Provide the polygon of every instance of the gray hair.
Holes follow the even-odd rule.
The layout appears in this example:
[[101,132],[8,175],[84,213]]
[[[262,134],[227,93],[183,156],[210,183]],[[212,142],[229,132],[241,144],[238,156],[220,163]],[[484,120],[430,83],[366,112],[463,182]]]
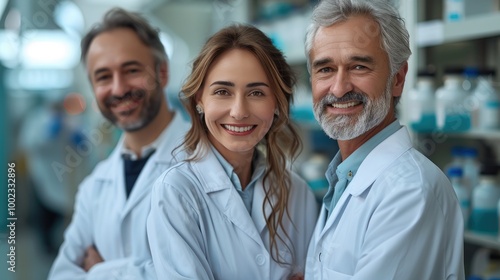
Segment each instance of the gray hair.
[[104,15],[102,22],[95,24],[82,40],[81,43],[81,60],[85,64],[90,45],[95,37],[102,33],[119,28],[127,28],[133,30],[145,45],[151,48],[157,68],[162,63],[167,61],[167,54],[159,36],[159,31],[151,26],[146,19],[137,13],[129,12],[120,8],[113,8]]
[[[311,66],[310,56],[314,39],[320,27],[327,27],[346,20],[351,16],[360,15],[370,16],[379,26],[377,31],[381,36],[382,49],[387,52],[389,60],[391,77],[395,74],[408,59],[411,54],[409,43],[409,35],[403,20],[400,16],[396,8],[391,5],[388,0],[321,0],[312,13],[312,22],[309,27],[307,32],[305,45],[307,60],[307,65],[309,72]],[[366,34],[363,35],[374,37],[374,33],[367,33],[372,30],[364,30]]]

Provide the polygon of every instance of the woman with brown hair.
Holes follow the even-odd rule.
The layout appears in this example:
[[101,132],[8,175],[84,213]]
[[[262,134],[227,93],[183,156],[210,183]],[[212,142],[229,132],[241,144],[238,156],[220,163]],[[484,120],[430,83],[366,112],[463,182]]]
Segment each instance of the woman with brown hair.
[[233,25],[219,31],[209,39],[194,62],[192,72],[182,89],[184,103],[194,123],[186,136],[183,147],[187,154],[187,160],[169,169],[157,180],[153,189],[151,214],[148,219],[148,236],[158,279],[282,279],[300,278],[303,274],[307,249],[319,210],[314,197],[304,181],[290,170],[290,161],[296,157],[301,146],[298,134],[291,124],[289,113],[295,79],[281,52],[275,47],[267,36],[255,27],[243,25]]

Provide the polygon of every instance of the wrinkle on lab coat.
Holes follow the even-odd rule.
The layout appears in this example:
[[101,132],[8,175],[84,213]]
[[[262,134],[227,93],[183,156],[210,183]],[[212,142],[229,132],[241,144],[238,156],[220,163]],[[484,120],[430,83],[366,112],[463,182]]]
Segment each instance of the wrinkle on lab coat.
[[[289,206],[290,221],[285,214],[283,224],[291,240],[286,248],[285,244],[279,243],[279,253],[292,266],[281,266],[272,259],[270,253],[269,234],[263,213],[262,206],[265,195],[262,177],[256,182],[251,216],[238,193],[212,151],[208,149],[206,156],[195,162],[183,162],[165,172],[155,183],[153,189],[151,210],[147,225],[152,255],[158,279],[216,279],[220,280],[247,279],[285,279],[293,273],[304,271],[307,249],[318,213],[318,206],[312,193],[304,181],[292,172]],[[295,259],[292,261],[292,253],[289,249],[294,250]],[[266,207],[266,213],[270,213],[270,207]]]
[[[65,233],[65,240],[51,269],[49,276],[50,280],[105,279],[156,279],[152,264],[146,232],[146,221],[150,208],[150,197],[152,185],[157,177],[176,162],[172,155],[172,150],[179,145],[190,124],[183,120],[181,114],[177,112],[174,118],[167,128],[156,151],[147,162],[137,180],[128,199],[126,198],[123,162],[121,154],[123,143],[123,137],[119,142],[110,157],[98,164],[94,171],[88,176],[80,186],[77,195],[75,208],[72,220]],[[86,273],[81,267],[86,249],[94,244],[104,261],[95,265]]]
[[306,268],[306,279],[349,279],[353,280],[380,279],[416,279],[465,279],[463,261],[463,232],[464,226],[461,211],[454,191],[448,179],[431,161],[413,148],[407,129],[403,127],[380,144],[364,160],[352,182],[348,186],[328,219],[326,211],[323,206],[309,249]]

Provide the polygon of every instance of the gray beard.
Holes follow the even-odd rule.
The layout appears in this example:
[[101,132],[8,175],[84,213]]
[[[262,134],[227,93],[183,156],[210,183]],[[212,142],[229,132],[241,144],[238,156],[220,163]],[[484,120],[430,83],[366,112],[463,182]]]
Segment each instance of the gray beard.
[[[358,92],[349,93],[340,98],[335,97],[332,93],[327,95],[321,100],[314,105],[314,114],[316,119],[322,128],[329,137],[336,140],[348,140],[353,139],[367,132],[382,122],[389,112],[391,104],[392,95],[390,89],[392,79],[389,79],[383,95],[372,100],[368,98],[366,94]],[[340,100],[344,101],[351,100],[359,100],[363,102],[364,110],[358,115],[338,115],[334,116],[326,114],[326,106]]]

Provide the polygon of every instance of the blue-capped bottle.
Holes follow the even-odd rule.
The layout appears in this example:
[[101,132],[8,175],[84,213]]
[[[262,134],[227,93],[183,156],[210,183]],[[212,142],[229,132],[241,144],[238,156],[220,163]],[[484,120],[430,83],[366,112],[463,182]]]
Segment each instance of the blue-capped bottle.
[[469,229],[475,232],[497,236],[498,234],[499,221],[498,214],[498,202],[500,199],[500,186],[498,186],[497,175],[497,167],[493,165],[484,165],[481,169],[479,185],[473,189],[472,196],[472,209],[469,220]]
[[447,173],[448,177],[450,180],[460,205],[464,221],[464,225],[467,225],[470,209],[470,194],[469,190],[465,184],[464,186],[463,179],[463,172],[462,168],[458,167],[451,167]]

